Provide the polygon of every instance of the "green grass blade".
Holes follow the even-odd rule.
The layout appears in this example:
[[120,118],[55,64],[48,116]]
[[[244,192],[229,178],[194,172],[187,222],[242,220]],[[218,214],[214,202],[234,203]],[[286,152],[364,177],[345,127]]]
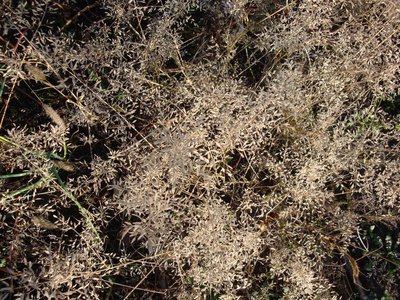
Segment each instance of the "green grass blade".
[[82,214],[90,225],[95,233],[99,240],[102,241],[100,236],[94,225],[91,220],[86,211],[84,207],[83,208],[79,202],[68,189],[60,177],[55,167],[51,167],[51,171],[57,179],[60,185],[66,193],[74,202],[78,207]]
[[6,76],[4,76],[3,80],[0,87],[0,98],[2,96],[6,80]]
[[16,196],[22,193],[30,191],[36,188],[45,186],[46,185],[49,178],[41,178],[36,182],[23,188],[13,192],[8,195],[5,195],[2,199],[1,201],[3,202]]
[[0,179],[15,178],[23,177],[37,172],[40,170],[48,169],[46,168],[40,168],[32,171],[29,171],[20,173],[10,174],[0,175]]
[[[65,159],[64,158],[56,154],[52,153],[47,153],[41,154],[38,152],[33,151],[25,147],[15,143],[5,137],[1,136],[0,137],[0,142],[4,143],[11,146],[21,149],[35,156],[46,158],[46,159],[51,158],[61,160]],[[65,145],[64,147],[64,155],[67,155],[65,154],[66,150]]]

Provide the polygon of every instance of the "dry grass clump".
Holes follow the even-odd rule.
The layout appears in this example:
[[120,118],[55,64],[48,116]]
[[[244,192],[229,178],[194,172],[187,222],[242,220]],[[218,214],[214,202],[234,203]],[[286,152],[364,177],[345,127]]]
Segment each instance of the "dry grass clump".
[[[397,236],[400,188],[399,167],[399,11],[395,1],[255,1],[211,1],[170,0],[166,1],[38,2],[2,3],[0,71],[3,77],[0,92],[2,98],[0,147],[1,193],[1,269],[0,299],[304,299],[346,299],[389,296],[397,298],[399,258]],[[379,260],[386,268],[378,267]]]

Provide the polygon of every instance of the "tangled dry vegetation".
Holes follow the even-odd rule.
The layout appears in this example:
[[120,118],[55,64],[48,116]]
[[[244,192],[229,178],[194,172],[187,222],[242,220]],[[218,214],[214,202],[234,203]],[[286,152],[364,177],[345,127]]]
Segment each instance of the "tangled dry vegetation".
[[299,0],[295,1],[237,0],[99,0],[4,0],[0,6],[1,25],[0,205],[0,299],[399,299],[399,284],[400,106],[399,88],[400,40],[400,8],[397,0]]

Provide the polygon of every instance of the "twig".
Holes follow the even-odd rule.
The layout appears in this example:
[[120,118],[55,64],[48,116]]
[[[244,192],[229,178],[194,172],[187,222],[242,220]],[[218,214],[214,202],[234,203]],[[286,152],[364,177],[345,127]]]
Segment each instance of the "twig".
[[9,45],[9,47],[13,48],[16,46],[10,42],[1,36],[0,35],[0,40],[4,42],[5,43],[7,44],[5,45]]
[[281,12],[286,9],[290,6],[294,4],[294,3],[298,1],[296,0],[295,0],[291,2],[284,6],[283,6],[278,10],[264,18],[261,22],[263,22],[271,18],[275,15]]
[[22,39],[23,37],[24,39],[25,35],[29,29],[27,27],[21,34],[17,41],[18,42],[14,45],[12,55],[14,55],[15,54]]
[[[16,86],[16,81],[14,81],[13,85],[6,101],[4,106],[4,110],[2,115],[1,117],[0,124],[0,128],[1,130],[2,126],[8,106],[12,96],[12,93],[14,89]],[[6,76],[5,75],[2,83],[0,97],[2,93],[5,83]]]
[[59,30],[58,33],[59,34],[68,26],[77,18],[86,11],[99,5],[99,2],[97,2],[95,3],[90,5],[86,7],[77,13],[75,16],[68,20],[67,21]]
[[[162,260],[155,263],[155,264],[151,270],[142,278],[139,282],[128,294],[124,299],[124,300],[129,299],[131,295],[134,291],[138,289],[138,288],[143,282],[155,269],[161,262]],[[166,255],[169,252],[165,253],[164,257],[167,257],[166,256]]]

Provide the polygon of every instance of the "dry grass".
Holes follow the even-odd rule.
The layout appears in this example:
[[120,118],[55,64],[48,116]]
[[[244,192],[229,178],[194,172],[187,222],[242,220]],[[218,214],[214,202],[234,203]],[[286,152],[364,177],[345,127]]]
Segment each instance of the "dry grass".
[[1,218],[0,299],[357,299],[398,298],[400,257],[398,238],[400,182],[399,173],[399,38],[400,12],[395,1],[327,1],[323,0],[271,1],[244,0],[230,1],[194,1],[190,0],[73,2],[66,1],[5,1],[1,6],[1,99],[0,164]]

